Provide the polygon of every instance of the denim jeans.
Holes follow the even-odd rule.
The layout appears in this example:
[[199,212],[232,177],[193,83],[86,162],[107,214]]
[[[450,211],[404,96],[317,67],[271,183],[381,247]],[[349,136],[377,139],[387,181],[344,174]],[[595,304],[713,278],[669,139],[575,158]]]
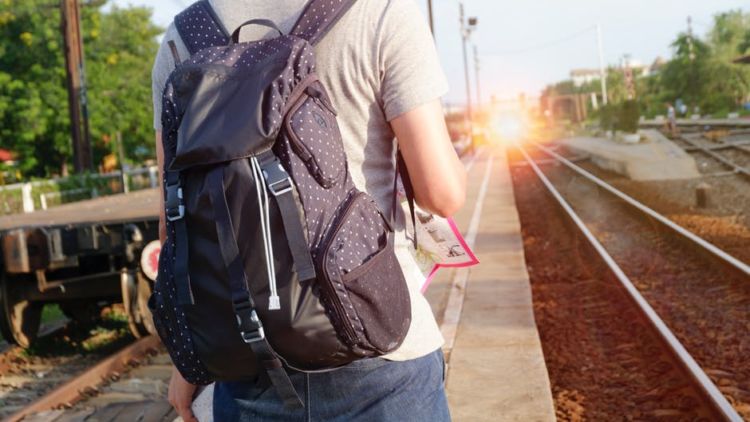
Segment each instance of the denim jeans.
[[357,421],[442,422],[450,420],[444,386],[444,363],[442,351],[438,350],[423,357],[407,361],[390,361],[380,358],[372,358],[356,361],[334,371],[308,374],[290,370],[290,377],[298,393],[305,404],[305,408],[293,411],[285,409],[273,388],[266,382],[216,382],[214,394],[214,420],[218,422],[251,421],[339,421],[344,422]]

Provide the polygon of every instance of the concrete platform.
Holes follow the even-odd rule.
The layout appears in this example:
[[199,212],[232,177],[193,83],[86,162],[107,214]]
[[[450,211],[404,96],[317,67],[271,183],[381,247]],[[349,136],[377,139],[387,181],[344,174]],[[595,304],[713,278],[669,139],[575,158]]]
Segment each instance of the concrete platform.
[[694,159],[682,149],[656,130],[651,129],[640,131],[647,138],[636,144],[627,144],[605,138],[579,137],[561,140],[559,143],[566,146],[573,152],[590,156],[592,161],[601,168],[621,174],[633,180],[646,181],[687,179],[700,177]]
[[[529,280],[525,264],[520,228],[505,151],[499,148],[493,151],[484,150],[473,164],[469,174],[469,188],[466,207],[456,216],[456,221],[470,244],[475,241],[474,250],[481,262],[478,267],[442,273],[426,293],[446,337],[446,357],[448,361],[447,392],[452,416],[455,421],[554,421],[555,414],[549,379],[534,318]],[[449,318],[456,294],[462,294],[462,309],[455,329],[451,330]],[[455,280],[465,280],[465,289],[456,286]]]

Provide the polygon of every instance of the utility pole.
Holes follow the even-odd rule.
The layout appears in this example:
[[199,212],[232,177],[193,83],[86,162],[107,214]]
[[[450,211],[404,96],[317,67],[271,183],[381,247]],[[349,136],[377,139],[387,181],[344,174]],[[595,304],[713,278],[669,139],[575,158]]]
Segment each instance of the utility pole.
[[476,94],[477,96],[477,108],[481,108],[482,102],[481,98],[480,75],[480,61],[478,53],[477,45],[473,44],[474,63],[475,71]]
[[603,107],[608,104],[608,98],[606,80],[606,72],[604,62],[602,40],[601,29],[601,25],[597,23],[596,27],[597,35],[598,52],[599,60],[599,66],[601,86],[602,100]]
[[[695,53],[693,39],[692,20],[691,16],[687,16],[687,40],[689,52],[690,67],[689,72],[689,84],[690,90],[687,92],[691,94],[696,94],[695,75]],[[690,95],[695,98],[686,99],[688,100],[697,101],[697,95]],[[693,110],[688,111],[687,114],[691,114],[695,111],[694,107]]]
[[68,93],[71,130],[73,141],[73,157],[75,173],[80,173],[87,170],[92,170],[93,166],[89,128],[84,66],[83,44],[80,32],[80,18],[78,0],[61,0],[62,29],[64,42],[64,52],[66,64],[66,78]]
[[631,67],[631,58],[629,54],[624,55],[622,60],[624,80],[626,89],[627,97],[628,101],[629,100],[635,99],[636,95],[635,88],[635,83],[634,78],[633,71]]
[[467,54],[467,43],[473,29],[475,29],[477,22],[477,18],[473,17],[470,17],[467,22],[464,17],[464,7],[462,2],[459,2],[460,20],[460,26],[462,39],[462,43],[464,67],[466,91],[466,114],[470,132],[470,136],[473,136],[472,111],[472,106],[470,82],[469,69]]
[[687,39],[689,51],[689,58],[691,62],[695,60],[695,55],[694,51],[693,40],[692,21],[691,16],[687,16],[687,26],[688,24],[687,33]]

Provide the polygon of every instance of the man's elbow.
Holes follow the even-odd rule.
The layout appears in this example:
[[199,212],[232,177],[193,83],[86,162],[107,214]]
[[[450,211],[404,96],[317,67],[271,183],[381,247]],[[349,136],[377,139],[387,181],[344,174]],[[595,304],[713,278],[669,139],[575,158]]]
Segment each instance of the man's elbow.
[[444,218],[447,218],[452,216],[462,208],[465,202],[465,195],[457,194],[449,198],[442,200],[440,204],[435,204],[437,205],[434,210],[434,214]]
[[466,176],[463,172],[457,176],[456,179],[438,191],[432,192],[428,200],[429,204],[428,208],[434,214],[444,218],[451,217],[462,208],[465,203],[466,197]]

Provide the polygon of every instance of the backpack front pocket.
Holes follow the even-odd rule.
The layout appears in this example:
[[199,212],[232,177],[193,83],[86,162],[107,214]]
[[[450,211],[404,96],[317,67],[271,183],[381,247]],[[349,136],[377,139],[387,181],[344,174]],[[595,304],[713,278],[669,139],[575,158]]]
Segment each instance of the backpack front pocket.
[[375,354],[384,354],[394,350],[402,343],[411,322],[411,313],[409,293],[401,268],[396,258],[393,247],[393,232],[371,197],[365,193],[353,190],[330,230],[330,235],[323,248],[321,265],[328,305],[330,309],[329,315],[340,334],[352,347],[364,349],[359,353],[365,356]]
[[341,136],[336,119],[336,113],[322,88],[317,80],[313,80],[310,84],[306,86],[298,99],[294,103],[287,114],[284,126],[293,151],[304,163],[310,173],[321,186],[327,189],[335,185],[345,172],[347,163],[341,140]]

